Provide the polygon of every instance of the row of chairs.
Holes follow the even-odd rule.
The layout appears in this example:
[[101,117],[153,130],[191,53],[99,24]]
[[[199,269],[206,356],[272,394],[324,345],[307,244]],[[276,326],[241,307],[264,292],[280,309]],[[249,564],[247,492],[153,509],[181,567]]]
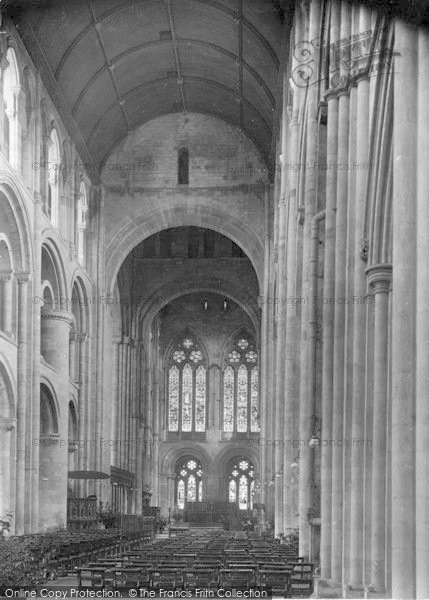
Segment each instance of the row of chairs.
[[285,545],[278,545],[275,541],[259,537],[245,538],[225,532],[205,532],[191,533],[178,539],[173,538],[162,540],[144,548],[124,552],[115,559],[97,561],[79,570],[79,586],[95,586],[117,588],[138,587],[192,590],[199,588],[218,589],[257,588],[295,597],[307,597],[313,592],[313,567],[296,556],[295,550]]

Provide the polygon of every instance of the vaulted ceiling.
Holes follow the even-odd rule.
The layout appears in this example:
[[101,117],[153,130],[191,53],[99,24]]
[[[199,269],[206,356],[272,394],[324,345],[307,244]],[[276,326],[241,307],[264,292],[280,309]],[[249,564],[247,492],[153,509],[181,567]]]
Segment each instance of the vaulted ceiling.
[[274,0],[51,0],[38,5],[22,3],[17,20],[20,33],[36,65],[41,69],[42,77],[75,141],[83,154],[97,164],[102,163],[121,139],[138,126],[149,120],[167,113],[183,111],[212,114],[240,127],[257,145],[265,158],[269,160],[272,144],[273,119],[275,112],[283,28],[279,2]]

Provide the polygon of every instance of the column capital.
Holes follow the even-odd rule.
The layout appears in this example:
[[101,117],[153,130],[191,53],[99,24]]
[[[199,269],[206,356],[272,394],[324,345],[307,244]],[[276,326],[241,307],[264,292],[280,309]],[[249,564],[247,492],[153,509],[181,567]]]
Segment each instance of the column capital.
[[388,293],[390,289],[391,285],[392,273],[392,265],[389,263],[382,264],[373,265],[369,267],[365,271],[367,275],[370,288],[374,294],[382,292],[384,293]]
[[25,284],[29,283],[30,279],[30,273],[28,272],[23,272],[25,271],[21,272],[17,272],[16,275],[17,280],[19,284]]
[[56,320],[63,321],[70,326],[73,320],[73,314],[67,311],[55,310],[49,310],[42,312],[41,317],[44,320]]
[[2,270],[4,271],[0,271],[0,281],[10,281],[12,277],[13,273],[13,271],[11,270]]
[[77,336],[77,340],[82,344],[89,340],[89,335],[86,333],[78,333]]

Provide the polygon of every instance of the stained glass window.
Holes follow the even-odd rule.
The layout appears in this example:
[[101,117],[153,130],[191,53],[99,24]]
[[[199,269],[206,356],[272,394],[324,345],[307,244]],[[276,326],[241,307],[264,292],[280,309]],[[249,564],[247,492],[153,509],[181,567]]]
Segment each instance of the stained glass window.
[[189,502],[195,502],[197,497],[196,490],[196,480],[194,475],[190,475],[188,478],[187,500]]
[[182,350],[178,350],[174,352],[173,356],[173,360],[179,364],[184,361],[186,357],[184,351]]
[[225,432],[233,432],[234,426],[234,371],[232,367],[228,366],[224,372],[224,413],[223,417],[224,429]]
[[179,509],[183,509],[185,505],[185,483],[182,479],[178,481],[177,488],[177,504]]
[[242,338],[238,340],[237,345],[241,350],[243,350],[247,348],[249,344],[247,340],[248,339]]
[[259,406],[259,399],[258,376],[258,371],[257,367],[254,367],[251,372],[251,409],[250,418],[251,432],[259,432],[260,430],[259,422],[258,418]]
[[237,458],[232,464],[229,477],[228,492],[228,500],[237,504],[239,510],[247,510],[253,508],[254,480],[254,466],[246,459]]
[[196,389],[195,396],[196,394],[195,407],[195,430],[201,432],[205,431],[206,419],[206,402],[205,404],[206,396],[206,370],[203,366],[199,366],[196,371]]
[[193,406],[192,389],[192,369],[188,363],[183,369],[182,374],[182,431],[192,431],[192,410]]
[[223,380],[223,432],[232,433],[260,432],[259,417],[258,355],[254,343],[250,338],[242,336],[237,338],[233,347],[229,349],[225,359],[226,363]]
[[247,509],[248,507],[248,483],[246,475],[242,475],[239,480],[239,509]]
[[199,348],[197,343],[190,337],[185,336],[172,351],[170,367],[168,373],[168,430],[172,432],[182,431],[187,432],[204,432],[206,428],[206,406],[207,384],[207,373],[203,353]]
[[196,363],[200,362],[203,358],[201,351],[197,350],[193,350],[190,354],[190,360],[195,363]]
[[230,362],[235,363],[236,363],[240,362],[241,356],[241,354],[235,350],[233,350],[228,356]]
[[247,362],[252,363],[256,363],[257,357],[257,353],[253,351],[250,351],[245,354]]
[[248,371],[245,365],[240,365],[238,372],[237,397],[237,432],[247,432],[247,414],[248,392]]
[[169,371],[169,431],[178,431],[179,425],[179,370],[176,366],[172,366]]
[[182,511],[186,506],[186,502],[198,502],[202,501],[203,497],[202,478],[203,472],[201,464],[197,459],[188,456],[183,458],[176,463],[176,497],[177,507]]
[[236,502],[236,481],[233,479],[231,479],[229,483],[229,502]]

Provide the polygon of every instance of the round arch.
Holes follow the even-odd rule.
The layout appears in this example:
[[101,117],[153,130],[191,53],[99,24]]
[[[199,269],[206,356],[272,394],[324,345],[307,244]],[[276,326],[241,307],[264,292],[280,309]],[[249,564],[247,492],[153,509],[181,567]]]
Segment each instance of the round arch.
[[[55,293],[54,301],[55,303],[55,308],[61,308],[66,311],[68,307],[69,291],[67,285],[67,279],[65,265],[67,261],[55,242],[51,237],[47,236],[41,240],[42,264],[42,279],[50,282]],[[45,257],[49,262],[51,268],[45,277],[44,267],[49,265],[43,265],[43,255],[45,252]],[[52,277],[55,281],[50,281]],[[53,283],[57,284],[54,287]]]
[[[57,398],[52,384],[45,378],[41,378],[40,387],[40,435],[57,435],[59,432],[60,413]],[[46,419],[44,424],[43,422],[43,414],[45,414]],[[52,429],[52,431],[45,431],[45,429]]]
[[262,289],[263,275],[263,263],[264,249],[263,242],[255,231],[228,211],[214,208],[212,198],[197,198],[195,202],[191,202],[179,204],[173,201],[166,201],[163,207],[130,221],[121,228],[110,241],[106,250],[106,281],[109,294],[113,293],[115,283],[120,267],[133,248],[149,237],[163,230],[171,228],[192,226],[210,229],[229,238],[244,251],[254,268],[259,284],[259,289]]
[[228,444],[228,446],[233,446],[220,451],[215,460],[215,470],[220,474],[226,474],[230,462],[239,457],[249,460],[254,465],[255,471],[255,477],[258,475],[260,467],[260,455],[259,451],[255,446],[257,444],[251,444],[244,446],[241,444]]
[[258,308],[256,302],[252,302],[252,298],[243,299],[239,294],[238,290],[219,290],[216,280],[200,280],[199,282],[190,280],[183,280],[172,284],[167,284],[159,289],[150,297],[139,305],[136,313],[134,326],[137,328],[139,322],[144,323],[149,327],[157,313],[174,300],[190,293],[197,293],[201,292],[210,293],[216,293],[232,300],[245,312],[250,319],[256,331],[256,340],[258,340],[259,330],[259,321]]
[[189,443],[189,441],[185,447],[175,448],[170,449],[164,457],[162,461],[162,466],[161,475],[171,476],[175,476],[175,468],[178,461],[187,456],[193,456],[198,459],[202,466],[203,472],[207,473],[211,470],[212,460],[206,450],[196,443]]
[[[0,418],[11,419],[16,419],[16,404],[17,390],[15,381],[12,374],[12,370],[5,356],[0,352],[0,381],[3,381],[5,395],[1,397],[1,389],[0,392]],[[5,401],[6,398],[7,404]]]
[[89,309],[88,291],[85,283],[82,278],[78,274],[78,269],[76,269],[71,281],[70,289],[76,291],[76,293],[79,305],[80,320],[81,326],[81,333],[90,333],[91,329],[91,312]]
[[13,258],[13,264],[15,272],[27,272],[32,271],[34,266],[33,245],[29,216],[25,204],[15,183],[7,173],[0,173],[0,222],[2,229],[2,233],[6,234],[9,244],[11,254]]

